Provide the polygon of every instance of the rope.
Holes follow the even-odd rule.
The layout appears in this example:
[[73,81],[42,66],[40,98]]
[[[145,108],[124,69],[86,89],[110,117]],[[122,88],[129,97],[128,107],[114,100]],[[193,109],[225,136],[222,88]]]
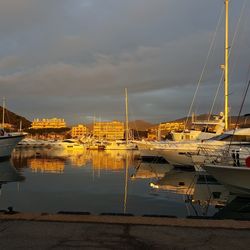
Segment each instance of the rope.
[[193,97],[189,110],[184,126],[184,131],[186,128],[189,117],[191,113],[192,108],[193,110],[193,105],[199,88],[205,71],[205,69],[207,66],[208,60],[210,56],[212,49],[214,45],[215,40],[219,26],[221,22],[223,12],[223,8],[222,8],[218,22],[214,33],[213,36],[207,56],[204,64],[203,67],[200,77],[198,81],[198,83]]

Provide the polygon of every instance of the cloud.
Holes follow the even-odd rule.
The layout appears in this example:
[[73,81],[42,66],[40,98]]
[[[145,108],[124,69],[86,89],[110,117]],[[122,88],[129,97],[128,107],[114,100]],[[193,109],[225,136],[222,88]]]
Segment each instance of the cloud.
[[[201,72],[223,3],[223,1],[214,0],[210,1],[138,0],[119,1],[115,0],[76,0],[72,1],[60,0],[3,0],[0,4],[0,80],[1,92],[10,100],[14,100],[13,108],[29,117],[49,116],[57,113],[74,122],[78,114],[91,116],[95,113],[99,113],[108,118],[112,118],[121,114],[123,103],[123,91],[126,86],[134,103],[136,113],[145,118],[154,117],[185,115],[187,107],[190,102]],[[212,96],[220,78],[221,72],[219,65],[223,63],[223,24],[221,24],[216,46],[205,70],[200,92],[204,91],[205,95]],[[238,89],[233,86],[245,81],[249,58],[249,49],[242,51],[241,47],[248,48],[249,34],[249,29],[246,25],[236,38],[242,45],[235,48],[232,59],[234,65],[231,78],[232,90]],[[234,28],[243,0],[231,4],[234,15]],[[210,99],[203,96],[204,104],[200,104],[201,112],[206,111]],[[245,7],[245,14],[242,20],[246,24],[249,19],[247,12],[249,4]]]

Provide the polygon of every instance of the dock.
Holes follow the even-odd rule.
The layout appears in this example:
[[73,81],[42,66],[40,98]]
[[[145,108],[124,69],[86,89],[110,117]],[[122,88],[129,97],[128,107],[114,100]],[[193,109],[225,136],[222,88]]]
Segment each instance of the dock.
[[198,219],[155,217],[132,216],[110,215],[59,214],[35,213],[2,213],[0,215],[0,249],[247,249],[250,244],[250,221],[226,220],[216,220]]

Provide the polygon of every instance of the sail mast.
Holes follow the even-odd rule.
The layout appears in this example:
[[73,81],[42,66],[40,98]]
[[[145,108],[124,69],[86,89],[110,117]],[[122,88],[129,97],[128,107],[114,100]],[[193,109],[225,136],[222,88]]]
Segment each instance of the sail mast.
[[128,134],[129,130],[128,123],[128,99],[127,92],[127,88],[125,88],[125,109],[126,117],[125,130],[126,144],[128,144]]
[[4,130],[5,118],[4,120],[5,116],[5,97],[3,97],[3,101],[2,112],[2,127]]
[[225,111],[224,110],[225,116],[225,130],[228,130],[228,63],[229,51],[228,34],[228,19],[229,0],[225,0],[225,57],[224,74],[224,95],[225,101],[224,105]]

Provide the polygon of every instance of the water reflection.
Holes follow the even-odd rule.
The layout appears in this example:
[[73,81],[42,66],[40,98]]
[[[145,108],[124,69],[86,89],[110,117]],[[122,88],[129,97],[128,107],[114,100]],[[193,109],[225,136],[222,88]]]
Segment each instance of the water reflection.
[[173,169],[168,172],[161,178],[159,179],[155,182],[151,182],[150,184],[152,188],[160,189],[179,194],[193,194],[194,190],[194,184],[196,180],[196,172],[192,171],[181,171]]
[[169,172],[169,171],[174,168],[172,166],[168,164],[156,163],[151,163],[140,161],[136,167],[134,172],[131,177],[133,179],[140,179],[159,178],[164,177],[165,173]]
[[[9,183],[13,183],[17,182],[17,183],[21,182],[25,180],[24,176],[21,175],[13,166],[11,161],[4,161],[0,162],[0,194],[1,198],[0,201],[3,199],[5,199],[3,191],[3,187],[7,184]],[[7,209],[8,207],[9,212],[12,212],[13,210],[12,206],[6,206]],[[1,201],[0,203],[1,205]],[[19,189],[19,186],[18,187]]]
[[229,218],[244,213],[243,219],[247,217],[249,202],[247,198],[232,197],[226,188],[209,175],[192,171],[174,169],[169,165],[161,162],[155,163],[138,161],[138,152],[114,151],[96,151],[86,150],[70,152],[57,151],[46,148],[25,149],[17,148],[12,156],[13,167],[10,162],[1,163],[0,183],[6,183],[10,181],[23,181],[22,173],[26,178],[18,192],[10,185],[6,185],[5,197],[1,197],[1,206],[5,208],[11,205],[18,211],[45,212],[72,211],[87,211],[93,213],[129,213],[141,215],[172,215],[180,217],[195,216],[213,216],[217,218]]
[[30,158],[32,159],[28,159],[27,164],[32,171],[35,172],[42,172],[59,173],[63,173],[64,169],[64,161],[61,159],[52,159],[34,158]]
[[0,185],[5,184],[11,182],[19,182],[24,180],[25,179],[13,166],[11,161],[2,161],[4,162],[0,162]]
[[129,165],[133,164],[134,159],[139,155],[135,152],[119,151],[118,150],[112,151],[80,150],[56,150],[49,148],[42,148],[30,149],[20,147],[15,150],[12,155],[12,159],[14,164],[16,168],[23,168],[27,167],[31,169],[35,172],[63,173],[66,164],[70,165],[74,167],[83,167],[89,165],[91,165],[93,169],[115,171],[123,170],[127,159]]
[[219,219],[231,219],[246,220],[250,220],[250,197],[239,197],[231,196],[229,201],[226,206],[222,208],[216,213],[215,212],[214,218]]
[[167,195],[168,199],[178,198],[186,203],[187,207],[188,215],[193,216],[193,215],[200,216],[211,216],[217,211],[219,207],[223,207],[227,204],[229,197],[229,191],[215,179],[210,175],[205,172],[197,172],[190,170],[186,169],[182,170],[178,169],[172,169],[164,172],[162,168],[156,165],[155,168],[147,168],[145,172],[144,167],[142,164],[142,174],[137,174],[141,172],[138,168],[132,178],[142,178],[140,177],[152,179],[152,177],[155,177],[155,180],[150,182],[150,187],[154,190],[158,192],[163,192]]

